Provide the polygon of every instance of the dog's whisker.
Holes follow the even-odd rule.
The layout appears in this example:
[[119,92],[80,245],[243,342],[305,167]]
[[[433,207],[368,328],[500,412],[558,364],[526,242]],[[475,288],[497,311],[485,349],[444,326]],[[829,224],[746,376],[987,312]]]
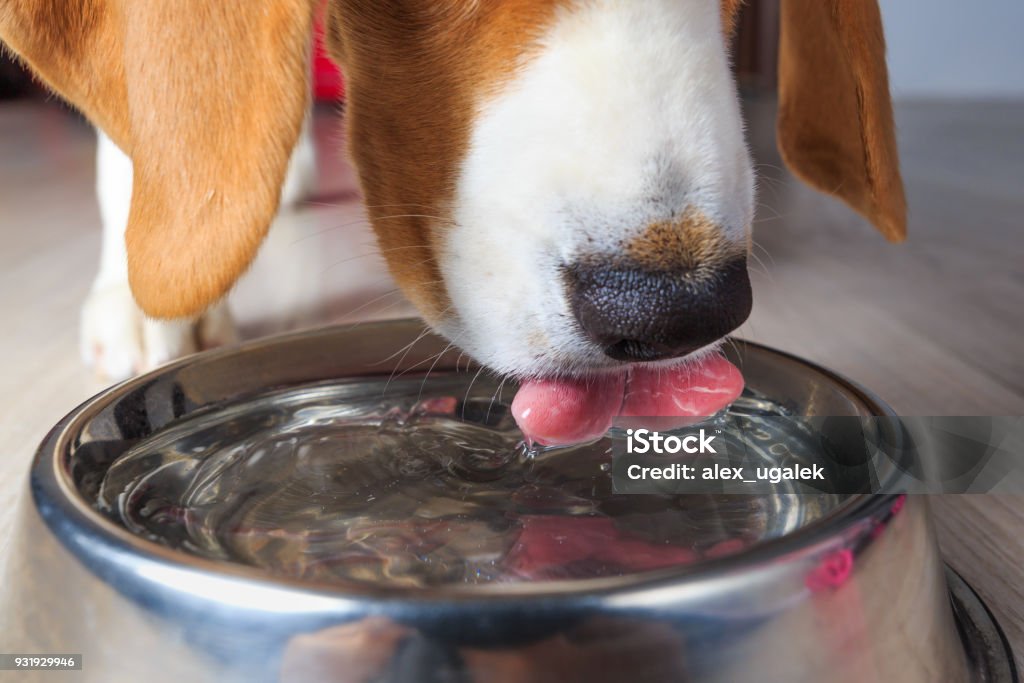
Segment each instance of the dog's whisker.
[[762,189],[766,189],[770,191],[773,199],[777,202],[780,201],[780,190],[784,188],[785,184],[773,179],[762,176],[759,176],[757,183],[757,193],[760,197]]
[[365,218],[341,224],[333,225],[328,227],[302,236],[297,238],[289,244],[293,246],[310,239],[327,234],[336,230],[351,227],[356,225],[367,224],[367,220]]
[[[396,374],[393,372],[391,377],[389,377],[388,384],[395,380],[399,379],[410,372],[437,358],[440,358],[443,353],[432,355],[417,362],[404,369],[400,372]],[[387,387],[386,385],[384,390],[386,393]],[[398,363],[401,365],[402,361]]]
[[469,384],[465,393],[463,402],[462,419],[465,420],[465,406],[473,386],[480,375],[484,371],[484,367],[482,365]]
[[774,260],[770,252],[762,245],[756,240],[752,239],[751,241],[752,247],[756,248],[761,250],[762,252],[772,263],[774,266]]
[[508,378],[507,376],[503,376],[490,402],[486,415],[485,419],[485,423],[489,421],[490,416],[496,400],[500,399],[500,394],[504,385]]
[[433,208],[429,205],[411,202],[407,203],[372,204],[364,204],[363,206],[368,209],[380,209],[389,208],[410,207],[420,209],[426,209]]
[[775,286],[775,281],[773,272],[769,270],[765,263],[762,260],[754,251],[750,251],[750,255],[754,260],[757,268],[753,270],[763,273],[771,285]]
[[404,218],[424,218],[446,222],[450,222],[451,219],[431,214],[407,213],[405,214],[398,214],[378,216],[373,217],[372,220],[390,220]]
[[330,263],[323,267],[321,272],[325,273],[339,266],[368,258],[379,257],[381,252],[367,252],[367,253],[351,256],[335,262]]
[[[776,208],[768,204],[761,202],[756,202],[756,208],[759,213],[763,210],[769,211],[770,215],[766,218],[770,220],[780,220],[786,217],[785,215],[778,212]],[[765,218],[763,216],[762,218],[753,220],[753,223],[764,222]]]
[[[398,368],[404,363],[406,358],[416,344],[432,332],[430,326],[425,326],[423,332],[409,345],[396,365],[395,369],[391,373],[382,393],[385,393],[393,380],[401,377],[410,371],[430,361],[433,356],[418,362],[407,368],[396,375]],[[447,307],[439,314],[444,315],[450,307]]]
[[[363,258],[379,256],[399,251],[429,248],[425,245],[404,245],[381,250],[376,249],[371,251],[334,262],[325,267],[324,272],[335,267]],[[418,265],[426,262],[430,259],[415,263]]]
[[394,380],[399,367],[403,364],[406,358],[416,344],[428,335],[430,331],[429,327],[425,327],[423,332],[414,339],[410,344],[405,347],[405,350],[401,357],[395,365],[382,391],[382,396],[385,394],[391,383]]
[[407,354],[410,349],[423,338],[431,332],[429,326],[424,326],[423,330],[416,338],[387,357],[373,364],[374,366],[386,363],[392,360],[404,352]]
[[737,360],[737,364],[741,372],[742,372],[745,359],[736,340],[731,337],[728,337],[724,340],[734,349]]
[[440,359],[450,350],[454,347],[454,343],[448,343],[443,350],[436,354],[432,364],[428,369],[421,383],[417,397],[417,402],[419,402],[422,398],[423,391],[431,373],[435,368]]
[[[450,224],[451,220],[441,216],[429,214],[396,214],[388,215],[378,216],[371,220],[368,216],[363,216],[358,219],[344,223],[336,224],[331,225],[321,230],[316,231],[298,238],[291,243],[296,244],[312,238],[330,233],[334,231],[359,225],[364,226],[370,226],[373,220],[390,220],[402,218],[427,218],[435,220],[442,221],[444,225]],[[408,245],[395,248],[424,248],[430,246],[425,244],[423,245]],[[382,253],[388,250],[380,250]]]
[[[376,303],[397,294],[402,294],[401,290],[397,288],[388,291],[358,306],[354,309],[344,314],[340,317],[341,319],[350,318]],[[388,305],[392,307],[401,302],[402,301],[398,301]]]

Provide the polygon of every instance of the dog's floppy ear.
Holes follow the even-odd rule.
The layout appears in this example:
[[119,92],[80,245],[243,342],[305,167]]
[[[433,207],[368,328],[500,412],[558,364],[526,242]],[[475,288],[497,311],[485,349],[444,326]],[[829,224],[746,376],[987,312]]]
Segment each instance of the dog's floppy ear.
[[782,0],[780,22],[778,142],[784,160],[795,174],[816,189],[836,195],[872,222],[889,241],[903,241],[906,231],[906,207],[898,159],[885,56],[885,44],[879,7],[876,0]]
[[246,0],[242,3],[199,0],[0,0],[0,37],[52,87],[106,132],[132,158],[134,169],[133,196],[127,235],[130,284],[142,310],[156,317],[181,317],[195,315],[224,295],[252,260],[277,208],[280,189],[306,108],[309,46],[314,0]]

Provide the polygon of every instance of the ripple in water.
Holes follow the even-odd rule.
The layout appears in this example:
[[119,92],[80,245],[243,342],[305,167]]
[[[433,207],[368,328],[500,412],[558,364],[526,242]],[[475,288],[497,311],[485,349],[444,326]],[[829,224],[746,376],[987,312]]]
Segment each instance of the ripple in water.
[[[783,534],[827,512],[836,502],[796,503],[794,496],[612,495],[609,437],[588,445],[531,452],[524,445],[505,401],[495,397],[496,384],[482,379],[467,392],[465,375],[441,375],[389,383],[376,378],[295,389],[189,417],[136,446],[110,466],[100,490],[97,506],[135,534],[195,555],[257,567],[273,575],[320,582],[385,584],[419,587],[500,582],[531,582],[616,576],[681,565],[737,552],[756,542]],[[780,407],[746,395],[731,410],[732,414],[779,415]]]

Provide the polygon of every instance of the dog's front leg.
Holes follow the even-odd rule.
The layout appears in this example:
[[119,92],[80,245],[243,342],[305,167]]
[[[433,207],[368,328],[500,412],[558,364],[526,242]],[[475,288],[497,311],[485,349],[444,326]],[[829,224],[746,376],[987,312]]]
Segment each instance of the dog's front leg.
[[[133,176],[132,162],[103,131],[98,131],[96,187],[102,225],[102,242],[100,268],[82,310],[80,334],[82,359],[103,379],[111,381],[121,380],[197,350],[235,342],[236,332],[227,304],[221,301],[195,320],[157,320],[146,317],[133,299],[129,286],[125,234],[131,201]],[[291,159],[281,193],[281,204],[285,209],[310,196],[316,186],[316,159],[311,110],[307,115]]]
[[226,303],[218,303],[197,320],[156,320],[146,317],[133,299],[129,286],[125,237],[132,192],[132,161],[103,133],[98,130],[97,165],[97,194],[102,225],[101,266],[82,309],[80,331],[81,353],[84,361],[104,380],[118,381],[199,349],[231,342],[235,339],[234,327]]

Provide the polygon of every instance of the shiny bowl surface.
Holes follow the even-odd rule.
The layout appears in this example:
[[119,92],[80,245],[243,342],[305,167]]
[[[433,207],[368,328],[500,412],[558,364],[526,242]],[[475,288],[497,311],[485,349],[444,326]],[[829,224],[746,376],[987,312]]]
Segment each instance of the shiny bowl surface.
[[[923,496],[864,495],[851,497],[824,519],[731,556],[687,567],[616,577],[474,591],[439,587],[406,592],[373,585],[340,586],[270,576],[253,568],[194,556],[136,537],[97,512],[86,493],[116,456],[187,416],[287,388],[380,374],[457,371],[460,356],[430,334],[408,346],[424,329],[414,320],[305,331],[193,356],[107,390],[70,413],[49,433],[36,456],[5,571],[0,626],[8,651],[83,654],[82,671],[63,673],[61,680],[116,681],[352,681],[688,681],[732,683],[897,681],[914,683],[1016,680],[998,632],[969,588],[943,569]],[[897,417],[879,399],[843,378],[797,358],[756,345],[739,343],[732,352],[751,388],[789,404],[797,414]]]

